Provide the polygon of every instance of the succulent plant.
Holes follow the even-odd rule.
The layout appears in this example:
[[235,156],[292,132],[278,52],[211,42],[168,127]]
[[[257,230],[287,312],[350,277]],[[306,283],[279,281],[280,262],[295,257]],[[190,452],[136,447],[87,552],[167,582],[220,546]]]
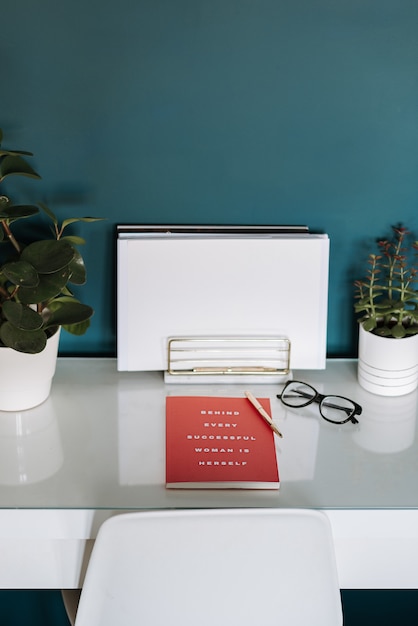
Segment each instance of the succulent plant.
[[418,333],[418,302],[417,279],[418,270],[416,263],[418,252],[418,241],[411,240],[411,233],[403,226],[393,226],[392,231],[392,238],[378,241],[377,245],[379,254],[371,253],[368,259],[369,266],[366,278],[355,282],[356,294],[355,312],[361,314],[359,321],[365,330],[381,336],[396,338],[402,338]]

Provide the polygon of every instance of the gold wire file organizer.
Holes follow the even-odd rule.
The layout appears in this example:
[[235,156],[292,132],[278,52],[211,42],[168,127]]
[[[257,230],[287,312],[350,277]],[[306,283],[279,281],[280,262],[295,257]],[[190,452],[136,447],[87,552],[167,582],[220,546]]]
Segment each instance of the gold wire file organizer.
[[263,383],[280,382],[288,380],[290,376],[290,340],[286,337],[177,337],[168,339],[168,366],[165,376],[166,382],[252,382]]

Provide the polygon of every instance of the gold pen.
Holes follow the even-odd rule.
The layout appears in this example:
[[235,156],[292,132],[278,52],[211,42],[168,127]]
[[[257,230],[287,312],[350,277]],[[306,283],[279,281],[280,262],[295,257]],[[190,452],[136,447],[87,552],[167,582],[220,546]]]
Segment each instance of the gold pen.
[[284,437],[273,422],[272,418],[270,416],[260,403],[254,396],[250,391],[244,391],[245,395],[252,404],[263,418],[269,425],[274,432],[281,438]]

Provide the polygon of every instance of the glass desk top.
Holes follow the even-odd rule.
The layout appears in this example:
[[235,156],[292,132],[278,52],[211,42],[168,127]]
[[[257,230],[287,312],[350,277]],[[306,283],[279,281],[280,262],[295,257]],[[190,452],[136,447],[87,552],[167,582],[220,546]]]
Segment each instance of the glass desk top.
[[396,398],[375,396],[361,389],[356,382],[356,360],[329,360],[325,371],[294,371],[294,378],[310,383],[321,393],[348,396],[364,407],[358,425],[347,424],[340,426],[329,424],[320,417],[317,404],[297,410],[284,407],[276,397],[283,386],[267,384],[251,385],[254,395],[270,398],[273,418],[283,434],[283,439],[276,438],[281,486],[280,491],[244,490],[166,490],[165,485],[165,396],[170,395],[197,395],[242,396],[248,385],[211,384],[164,384],[162,372],[141,373],[117,372],[116,360],[96,358],[60,358],[50,398],[36,409],[17,413],[0,412],[0,508],[45,509],[102,509],[123,510],[151,508],[241,506],[302,507],[333,509],[362,508],[418,508],[418,443],[416,433],[418,392]]

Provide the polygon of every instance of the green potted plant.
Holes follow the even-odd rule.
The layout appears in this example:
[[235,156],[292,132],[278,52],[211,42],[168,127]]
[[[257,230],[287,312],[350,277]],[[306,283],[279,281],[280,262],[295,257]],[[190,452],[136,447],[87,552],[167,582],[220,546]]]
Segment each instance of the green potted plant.
[[372,252],[368,258],[369,266],[364,279],[355,281],[355,311],[359,316],[359,383],[370,391],[384,395],[400,395],[411,391],[418,386],[418,269],[416,265],[418,253],[418,243],[404,226],[392,227],[392,237],[377,242],[378,253]]
[[[54,213],[45,204],[31,205],[17,205],[7,195],[0,195],[0,358],[14,359],[18,372],[16,379],[19,389],[16,400],[3,406],[0,392],[0,410],[15,410],[25,404],[24,397],[28,383],[22,379],[22,362],[27,363],[37,372],[39,367],[33,357],[51,351],[57,355],[60,328],[77,335],[84,334],[89,326],[93,309],[75,298],[70,288],[71,284],[82,285],[86,280],[86,272],[83,259],[77,246],[84,243],[83,238],[65,233],[69,225],[79,221],[90,222],[100,218],[81,217],[65,219],[60,223]],[[41,178],[28,162],[31,152],[2,148],[3,133],[0,129],[0,185],[8,176],[23,176],[35,179]],[[35,228],[18,231],[23,221],[42,214],[45,219],[43,224],[36,223]],[[12,383],[6,384],[3,378],[3,390],[13,387]],[[35,388],[39,389],[43,386],[33,379]],[[9,372],[10,367],[2,366],[2,378],[6,367]],[[39,393],[35,403],[39,404],[39,397],[46,395]],[[28,400],[30,407],[35,405]],[[47,358],[42,356],[41,361]]]

